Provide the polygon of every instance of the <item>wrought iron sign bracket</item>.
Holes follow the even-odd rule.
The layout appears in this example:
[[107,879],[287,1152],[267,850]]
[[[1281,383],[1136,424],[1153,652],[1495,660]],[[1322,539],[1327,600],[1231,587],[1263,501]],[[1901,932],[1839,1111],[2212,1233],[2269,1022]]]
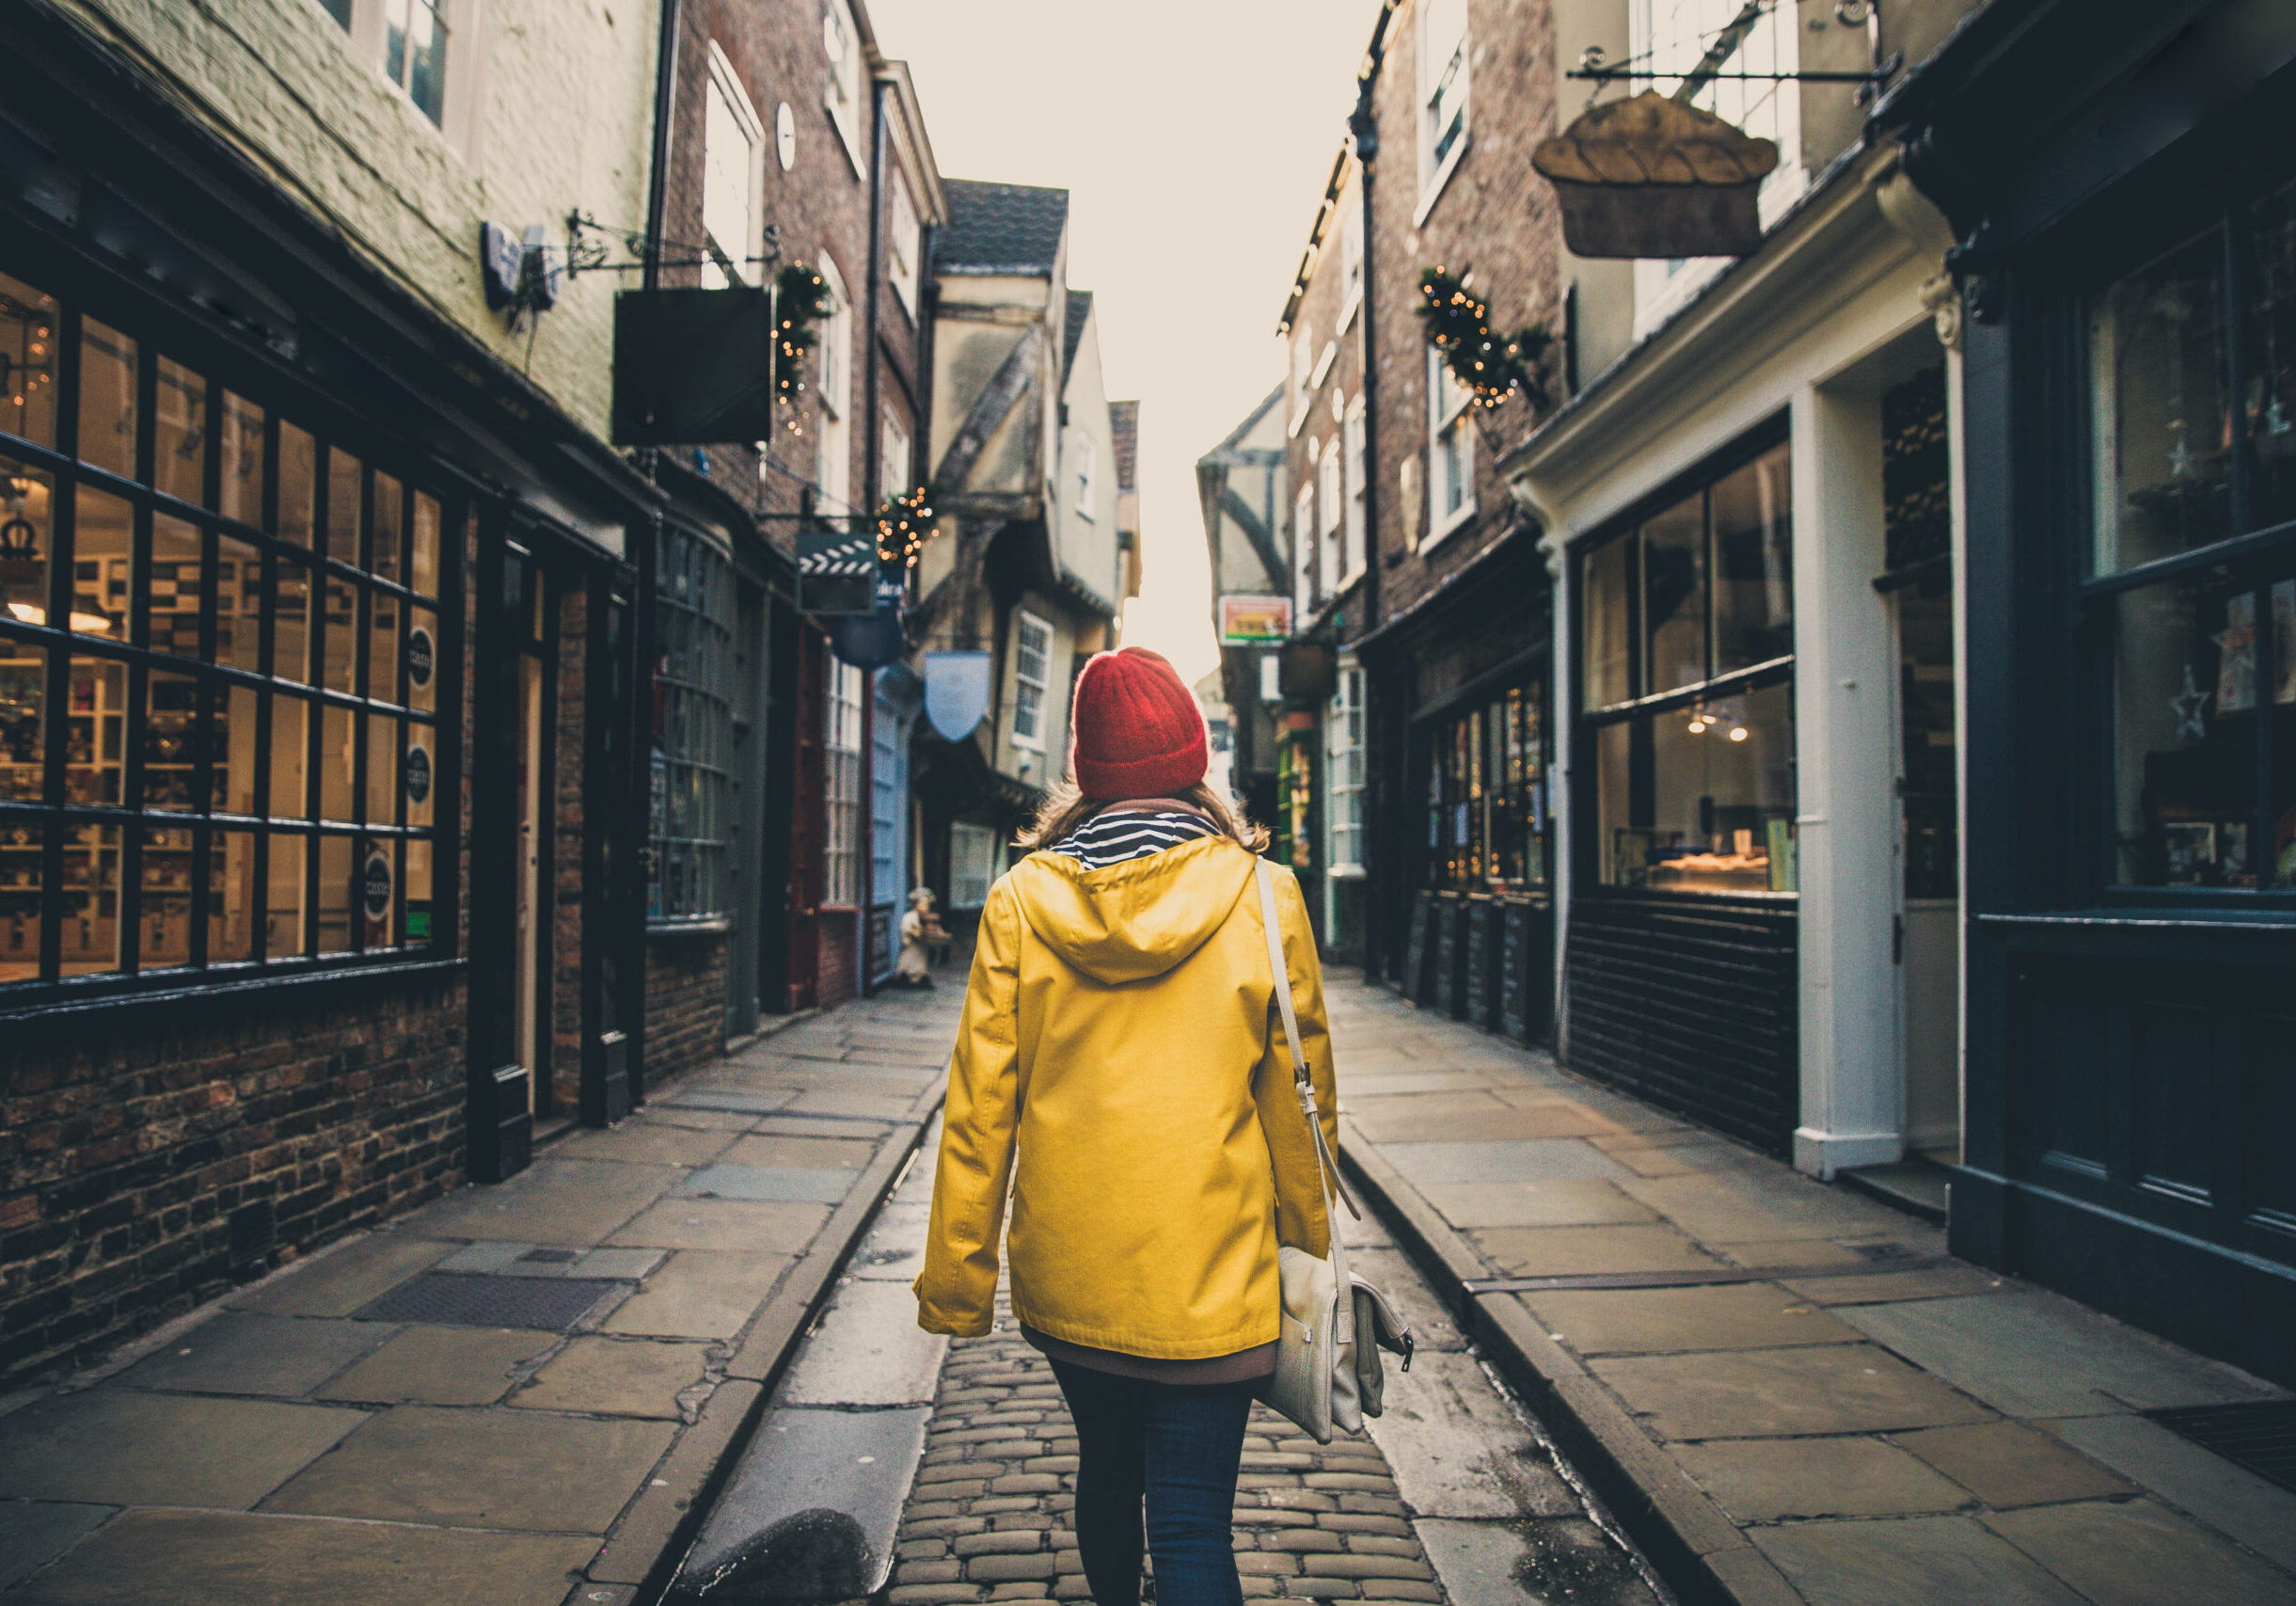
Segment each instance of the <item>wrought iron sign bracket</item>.
[[[567,214],[563,273],[569,278],[587,272],[641,273],[650,265],[657,268],[694,268],[727,265],[700,243],[648,238],[643,230],[626,230],[605,225],[578,209]],[[784,259],[776,224],[767,224],[763,231],[766,250],[734,265],[772,269]],[[618,243],[631,260],[611,261],[614,243]],[[669,251],[684,253],[674,258],[662,254]]]

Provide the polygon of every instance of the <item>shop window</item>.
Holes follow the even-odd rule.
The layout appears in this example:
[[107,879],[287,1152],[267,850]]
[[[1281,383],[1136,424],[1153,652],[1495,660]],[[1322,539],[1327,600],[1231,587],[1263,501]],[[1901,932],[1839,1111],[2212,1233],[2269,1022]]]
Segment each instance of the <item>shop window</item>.
[[851,907],[860,901],[860,839],[863,672],[851,665],[832,660],[829,679],[825,736],[826,876],[824,900],[830,906]]
[[[871,725],[870,811],[871,899],[879,905],[897,903],[905,894],[902,872],[906,861],[905,790],[899,750],[902,730],[899,711],[895,703],[880,692],[874,696]],[[892,949],[882,948],[878,957],[889,964]]]
[[1051,670],[1052,632],[1049,623],[1025,610],[1015,612],[1014,643],[1016,681],[1012,737],[1017,746],[1042,753],[1045,748],[1045,704]]
[[1544,684],[1535,680],[1511,688],[1432,725],[1429,735],[1427,840],[1431,881],[1458,890],[1513,891],[1543,885],[1546,880],[1546,753]]
[[1327,865],[1334,876],[1362,875],[1364,869],[1366,742],[1363,671],[1350,666],[1338,672],[1335,692],[1325,715]]
[[1781,444],[1723,472],[1581,556],[1581,729],[1595,776],[1594,867],[1602,884],[1679,892],[1774,894],[1796,892],[1792,570],[1788,449]]
[[[209,973],[287,968],[318,953],[372,962],[426,957],[434,943],[432,760],[439,752],[437,608],[445,522],[437,501],[183,362],[14,279],[0,278],[0,1007],[44,1002],[61,983],[96,987],[165,972],[177,986]],[[53,395],[78,395],[70,436],[56,429]],[[61,851],[61,876],[40,874],[47,851]]]
[[957,821],[950,826],[950,905],[952,909],[977,910],[985,905],[989,891],[999,871],[999,844],[996,833],[987,827]]
[[727,837],[731,815],[732,689],[735,597],[731,560],[716,544],[684,528],[663,527],[657,597],[656,733],[652,767],[652,854],[648,907],[649,923],[660,926],[712,922],[728,918]]
[[2107,878],[2127,886],[2250,890],[2296,887],[2296,183],[2290,183],[2102,290],[2091,302],[2094,558],[2082,603],[2113,723],[2114,820]]

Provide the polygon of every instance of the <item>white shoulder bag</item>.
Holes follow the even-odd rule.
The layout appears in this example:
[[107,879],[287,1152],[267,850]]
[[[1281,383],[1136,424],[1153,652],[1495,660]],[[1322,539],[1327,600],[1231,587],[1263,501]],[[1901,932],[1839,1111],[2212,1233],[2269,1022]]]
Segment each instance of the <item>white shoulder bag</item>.
[[1384,1375],[1379,1351],[1383,1347],[1400,1354],[1408,1372],[1414,1343],[1408,1324],[1381,1290],[1349,1271],[1336,1211],[1329,1208],[1336,1200],[1359,1220],[1360,1212],[1341,1182],[1325,1138],[1300,1036],[1281,941],[1271,866],[1261,857],[1255,866],[1275,994],[1288,1043],[1300,1107],[1312,1137],[1327,1214],[1327,1258],[1317,1258],[1299,1248],[1285,1246],[1277,1250],[1282,1309],[1275,1371],[1257,1390],[1258,1397],[1323,1444],[1332,1441],[1335,1426],[1360,1433],[1364,1417],[1380,1415],[1384,1407]]

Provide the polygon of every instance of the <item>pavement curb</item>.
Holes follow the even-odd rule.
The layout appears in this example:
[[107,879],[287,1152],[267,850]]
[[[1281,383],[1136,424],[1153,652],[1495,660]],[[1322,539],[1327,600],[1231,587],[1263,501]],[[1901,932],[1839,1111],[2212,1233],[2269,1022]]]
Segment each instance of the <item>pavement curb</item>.
[[1516,1297],[1507,1295],[1474,1296],[1465,1285],[1490,1274],[1476,1251],[1343,1114],[1340,1121],[1339,1166],[1412,1255],[1467,1338],[1481,1346],[1538,1414],[1552,1439],[1686,1606],[1801,1606],[1802,1598],[1745,1535],[1634,1421],[1584,1367],[1551,1339]]
[[[727,1367],[726,1378],[629,1508],[586,1573],[595,1583],[637,1583],[635,1601],[657,1603],[674,1583],[682,1560],[756,1430],[800,1342],[819,1313],[847,1259],[917,1153],[946,1092],[945,1070],[894,1124],[895,1130],[742,1338]],[[732,1393],[733,1409],[718,1406]]]

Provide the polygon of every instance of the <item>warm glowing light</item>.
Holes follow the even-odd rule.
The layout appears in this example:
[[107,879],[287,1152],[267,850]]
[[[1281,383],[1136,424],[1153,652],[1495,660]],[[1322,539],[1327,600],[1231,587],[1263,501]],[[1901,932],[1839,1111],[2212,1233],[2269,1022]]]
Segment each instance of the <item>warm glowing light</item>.
[[1750,733],[1747,728],[1741,725],[1733,728],[1729,734],[1729,739],[1734,742],[1747,740]]
[[[69,613],[70,627],[75,631],[91,634],[108,634],[114,623],[108,616],[84,612],[74,610]],[[45,611],[37,605],[11,601],[8,606],[11,615],[24,624],[45,627],[47,621]]]

